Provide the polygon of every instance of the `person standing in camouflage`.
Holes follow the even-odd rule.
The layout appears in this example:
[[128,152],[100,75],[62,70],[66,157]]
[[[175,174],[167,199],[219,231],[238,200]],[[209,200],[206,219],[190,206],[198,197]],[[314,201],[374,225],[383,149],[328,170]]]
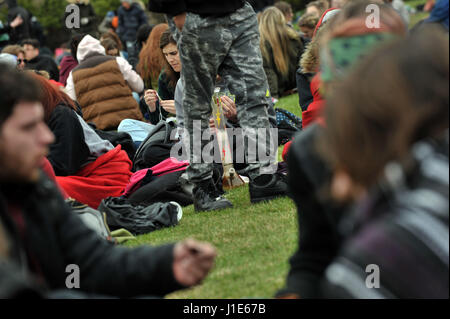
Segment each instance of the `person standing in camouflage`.
[[[184,86],[183,103],[185,126],[190,136],[190,165],[187,171],[189,180],[195,184],[194,193],[194,206],[197,211],[207,211],[231,207],[233,205],[217,191],[212,181],[212,163],[201,163],[201,151],[208,142],[203,140],[201,150],[194,150],[195,132],[207,130],[212,111],[210,102],[214,89],[216,75],[220,74],[229,85],[230,91],[236,94],[236,103],[239,120],[242,128],[247,129],[270,128],[267,111],[267,80],[264,72],[259,44],[259,35],[256,14],[248,3],[242,0],[150,0],[149,5],[150,11],[166,13],[175,38],[177,39],[180,56],[183,67],[181,81]],[[270,165],[269,161],[263,162],[250,163],[248,171],[250,179],[250,197],[252,202],[269,200],[286,194],[287,186],[282,176],[277,174],[261,174]]]

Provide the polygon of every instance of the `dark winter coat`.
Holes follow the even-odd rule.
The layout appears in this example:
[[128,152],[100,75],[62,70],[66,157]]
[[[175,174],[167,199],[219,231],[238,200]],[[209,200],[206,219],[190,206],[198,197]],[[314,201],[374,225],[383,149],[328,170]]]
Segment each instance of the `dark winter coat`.
[[296,135],[289,150],[287,160],[289,167],[288,182],[291,195],[298,209],[299,236],[298,249],[289,260],[290,266],[285,288],[278,293],[279,296],[295,294],[303,298],[318,298],[320,294],[320,286],[325,270],[337,254],[342,242],[342,237],[337,226],[342,217],[344,209],[333,202],[323,200],[320,195],[321,191],[330,182],[332,175],[330,168],[317,152],[316,143],[316,137],[320,134],[321,126],[313,125],[307,129]]
[[131,6],[129,10],[126,10],[122,5],[118,10],[119,27],[118,28],[117,33],[124,44],[127,42],[132,42],[136,41],[137,33],[140,26],[144,24],[148,24],[148,20],[146,15],[139,5],[134,3]]
[[42,174],[38,182],[31,184],[9,185],[0,185],[0,217],[12,243],[10,257],[18,265],[28,270],[40,280],[41,285],[50,289],[66,289],[67,272],[66,267],[73,264],[80,268],[80,291],[122,297],[129,297],[147,295],[162,296],[183,287],[176,282],[172,271],[173,257],[173,244],[156,247],[145,246],[134,249],[115,246],[103,240],[83,223],[79,216],[70,211],[53,182]]
[[59,82],[59,70],[57,65],[55,61],[49,56],[44,55],[40,55],[28,61],[26,65],[26,69],[37,70],[43,70],[48,72],[50,76],[50,78],[58,82]]

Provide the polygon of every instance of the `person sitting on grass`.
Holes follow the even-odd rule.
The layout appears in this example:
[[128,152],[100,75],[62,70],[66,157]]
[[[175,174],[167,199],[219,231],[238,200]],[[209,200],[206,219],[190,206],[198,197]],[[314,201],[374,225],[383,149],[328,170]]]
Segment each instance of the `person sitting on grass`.
[[296,87],[295,74],[299,60],[303,52],[303,46],[299,35],[291,27],[287,26],[284,16],[278,8],[274,7],[269,7],[262,12],[259,20],[260,42],[260,46],[263,59],[263,64],[271,95],[276,98],[286,95],[291,94]]
[[27,58],[26,69],[37,70],[43,70],[47,71],[50,75],[51,79],[52,79],[58,82],[59,80],[59,70],[57,65],[53,58],[49,56],[44,55],[40,55],[40,44],[38,40],[34,39],[26,39],[21,42],[21,44],[25,53],[25,58]]
[[[55,138],[46,125],[44,119],[44,110],[41,103],[41,88],[34,78],[26,73],[17,71],[0,63],[0,203],[0,219],[7,237],[9,250],[0,250],[0,259],[4,255],[23,273],[29,273],[34,277],[37,288],[47,296],[50,291],[62,290],[69,294],[74,292],[67,289],[68,265],[75,265],[79,268],[80,280],[76,295],[83,294],[87,296],[108,296],[126,298],[142,296],[150,296],[161,297],[174,291],[199,284],[207,275],[213,266],[216,254],[214,247],[208,244],[189,239],[180,242],[154,247],[143,246],[132,249],[113,245],[103,240],[83,223],[79,216],[70,211],[55,185],[40,170],[41,164]],[[3,278],[3,263],[0,263],[0,283]]]
[[330,195],[337,201],[355,203],[353,208],[341,223],[351,227],[341,228],[345,242],[324,273],[322,293],[325,298],[449,298],[449,177],[449,46],[448,35],[435,27],[423,30],[416,35],[389,45],[369,57],[350,75],[334,88],[325,112],[326,126],[317,143],[333,171],[331,180]]
[[165,119],[171,115],[176,115],[175,105],[174,101],[175,89],[180,76],[181,69],[182,67],[176,42],[173,37],[170,30],[168,29],[162,33],[160,40],[160,51],[164,58],[164,65],[158,80],[158,93],[154,89],[146,90],[144,96],[141,100],[140,105],[141,110],[145,117],[153,124],[157,124],[161,119]]
[[133,96],[132,92],[139,93],[143,91],[143,81],[126,60],[120,57],[106,56],[105,49],[98,40],[89,35],[85,35],[77,47],[77,58],[79,65],[72,70],[67,80],[66,90],[68,95],[81,106],[84,119],[88,122],[93,122],[99,130],[115,130],[121,121],[126,118],[142,120],[142,116],[137,102]]
[[[347,207],[344,203],[338,202],[327,196],[332,175],[332,169],[324,157],[319,153],[316,144],[324,125],[322,113],[318,112],[309,126],[300,133],[296,135],[286,155],[289,169],[288,181],[292,196],[297,206],[299,227],[299,244],[298,249],[290,259],[290,269],[286,282],[286,287],[277,293],[277,297],[288,298],[317,298],[321,296],[320,284],[326,269],[338,252],[343,242],[343,238],[339,231],[338,225]],[[358,1],[344,6],[319,32],[319,50],[323,50],[320,56],[321,81],[326,81],[319,84],[324,92],[325,102],[321,110],[326,109],[326,100],[335,83],[343,80],[349,71],[363,61],[364,57],[390,41],[407,36],[402,18],[389,6],[372,1]],[[378,4],[380,9],[380,28],[374,29],[368,28],[365,23],[368,14],[365,9],[371,4]],[[328,59],[321,58],[331,51],[333,55],[326,55]]]

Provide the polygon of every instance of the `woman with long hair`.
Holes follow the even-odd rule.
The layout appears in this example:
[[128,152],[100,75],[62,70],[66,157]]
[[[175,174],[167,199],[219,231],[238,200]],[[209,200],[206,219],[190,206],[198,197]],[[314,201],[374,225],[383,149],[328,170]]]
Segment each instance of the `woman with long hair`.
[[152,124],[156,124],[159,120],[167,118],[171,114],[176,115],[174,98],[176,85],[179,79],[182,66],[181,63],[176,42],[171,34],[168,28],[161,36],[159,50],[164,59],[162,70],[158,79],[158,92],[152,89],[145,91],[144,97],[141,100],[140,106],[144,116],[149,119]]
[[[290,260],[291,269],[288,276],[286,288],[278,293],[278,297],[290,297],[315,298],[320,297],[320,283],[325,270],[342,246],[343,240],[339,225],[346,210],[345,203],[338,203],[327,195],[332,175],[332,170],[327,160],[317,149],[316,142],[323,129],[322,111],[327,108],[327,103],[335,82],[343,81],[348,73],[373,52],[389,42],[406,36],[406,29],[400,16],[389,6],[372,1],[357,1],[346,6],[328,21],[319,32],[318,50],[331,54],[320,54],[317,87],[324,91],[324,107],[317,108],[317,114],[311,118],[315,122],[295,137],[286,155],[289,168],[289,186],[298,209],[299,233],[299,248]],[[366,24],[367,14],[366,7],[374,3],[379,6],[380,28],[369,28]],[[373,149],[376,158],[383,149],[384,144],[378,149]],[[355,86],[367,79],[363,77],[353,82]],[[311,70],[316,71],[316,62],[312,61]],[[389,111],[383,113],[389,121]],[[359,125],[359,123],[349,123],[345,125]],[[365,148],[364,142],[357,148]],[[365,104],[358,101],[362,109]],[[354,158],[360,160],[359,156]]]
[[146,89],[150,89],[156,87],[158,79],[164,64],[164,57],[160,51],[160,43],[161,35],[168,29],[168,25],[166,23],[162,23],[153,27],[153,28],[145,44],[139,54],[139,62],[137,66],[137,71],[144,80],[144,84]]
[[146,90],[140,101],[139,106],[144,117],[151,124],[140,121],[129,119],[122,120],[117,130],[129,133],[134,141],[138,143],[143,141],[147,135],[159,121],[164,120],[170,116],[177,114],[175,103],[175,90],[179,79],[181,70],[181,63],[176,42],[172,36],[168,28],[162,34],[160,38],[158,51],[159,51],[164,60],[163,67],[158,79],[158,91],[151,89]]
[[277,98],[284,95],[296,87],[296,79],[295,74],[299,60],[303,51],[303,45],[300,37],[292,28],[287,25],[283,14],[277,7],[269,7],[262,12],[259,18],[260,46],[263,59],[263,63],[269,86],[272,96]]
[[41,100],[44,110],[44,118],[55,137],[55,141],[50,147],[50,151],[47,157],[51,164],[57,177],[57,182],[69,196],[96,209],[103,198],[111,196],[120,196],[122,191],[128,182],[131,175],[131,163],[126,152],[121,149],[120,145],[115,148],[110,142],[99,137],[97,133],[89,126],[77,112],[77,107],[70,97],[56,86],[42,76],[35,73],[30,72],[32,77],[36,79],[42,92]]

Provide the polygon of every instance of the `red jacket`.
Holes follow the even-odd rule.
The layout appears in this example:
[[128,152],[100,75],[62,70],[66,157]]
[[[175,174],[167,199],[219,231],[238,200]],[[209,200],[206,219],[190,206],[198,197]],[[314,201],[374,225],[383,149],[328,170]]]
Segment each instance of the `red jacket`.
[[303,128],[305,128],[314,122],[319,121],[322,125],[323,123],[322,113],[325,102],[325,99],[321,95],[319,91],[321,83],[320,80],[320,73],[317,73],[311,81],[310,87],[313,97],[313,101],[308,107],[306,111],[302,112],[302,116]]

